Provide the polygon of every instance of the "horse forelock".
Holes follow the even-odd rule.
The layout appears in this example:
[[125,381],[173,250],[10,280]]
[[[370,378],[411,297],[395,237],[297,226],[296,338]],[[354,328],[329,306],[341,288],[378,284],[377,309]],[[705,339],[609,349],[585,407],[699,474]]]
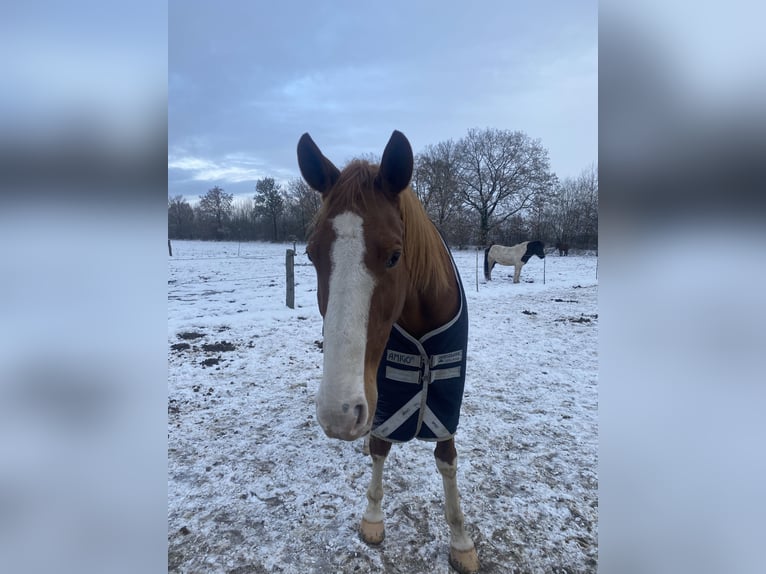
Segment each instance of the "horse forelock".
[[354,212],[363,212],[368,206],[368,200],[374,187],[374,180],[377,173],[377,166],[363,160],[354,160],[343,169],[338,180],[323,202],[319,212],[319,219],[326,217],[328,213],[336,213],[346,210]]
[[354,160],[342,171],[338,180],[329,192],[324,197],[319,209],[310,224],[310,232],[309,243],[313,242],[322,228],[321,224],[344,211],[348,211],[362,215],[368,207],[368,201],[378,166],[374,166],[363,160]]

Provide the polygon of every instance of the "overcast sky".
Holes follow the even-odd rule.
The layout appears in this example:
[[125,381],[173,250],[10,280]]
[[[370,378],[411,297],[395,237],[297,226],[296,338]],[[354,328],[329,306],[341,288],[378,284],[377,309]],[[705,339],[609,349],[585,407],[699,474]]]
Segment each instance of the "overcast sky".
[[526,2],[445,0],[437,1],[248,1],[206,2],[171,0],[169,7],[169,91],[168,174],[169,196],[185,195],[191,202],[216,184],[233,194],[254,194],[255,180],[267,176],[283,181],[299,176],[295,149],[301,133],[309,132],[325,154],[339,166],[359,154],[380,154],[392,130],[399,129],[409,138],[415,152],[444,140],[462,138],[470,127],[522,130],[549,149],[552,169],[561,177],[573,176],[597,161],[597,1]]

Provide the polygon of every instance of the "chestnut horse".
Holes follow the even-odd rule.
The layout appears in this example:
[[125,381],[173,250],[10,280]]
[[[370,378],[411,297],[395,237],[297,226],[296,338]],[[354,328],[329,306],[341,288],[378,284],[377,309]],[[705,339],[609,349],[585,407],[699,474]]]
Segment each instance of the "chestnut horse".
[[409,185],[413,170],[413,152],[404,134],[394,130],[378,165],[355,159],[341,171],[327,159],[307,133],[300,138],[297,151],[301,174],[309,186],[320,193],[323,200],[306,251],[316,270],[318,307],[324,321],[323,372],[316,398],[317,420],[328,437],[351,441],[369,434],[372,475],[367,494],[368,504],[361,520],[360,535],[366,543],[376,545],[384,540],[382,467],[393,443],[417,438],[436,441],[434,459],[443,479],[446,519],[450,529],[449,563],[461,573],[478,572],[479,562],[474,543],[465,530],[456,480],[457,454],[454,443],[465,376],[467,328],[467,309],[460,279],[447,247]]

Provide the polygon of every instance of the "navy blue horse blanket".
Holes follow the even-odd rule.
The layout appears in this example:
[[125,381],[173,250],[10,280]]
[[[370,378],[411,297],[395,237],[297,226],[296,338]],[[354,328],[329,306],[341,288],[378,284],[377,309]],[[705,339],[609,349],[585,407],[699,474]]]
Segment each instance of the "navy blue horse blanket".
[[392,442],[404,442],[417,438],[428,441],[439,441],[451,438],[457,430],[465,380],[468,322],[467,303],[461,279],[453,260],[453,267],[460,293],[460,307],[457,313],[449,322],[417,339],[396,323],[392,328],[386,349],[379,365],[377,375],[378,401],[371,432],[374,436]]

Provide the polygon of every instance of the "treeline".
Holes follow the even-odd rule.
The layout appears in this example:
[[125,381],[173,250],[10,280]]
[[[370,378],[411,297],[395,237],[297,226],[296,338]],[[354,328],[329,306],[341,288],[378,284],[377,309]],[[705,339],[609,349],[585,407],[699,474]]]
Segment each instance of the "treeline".
[[[457,247],[484,246],[493,243],[510,245],[530,239],[540,239],[551,245],[559,242],[568,243],[572,248],[598,249],[598,172],[595,166],[586,169],[577,177],[560,180],[550,169],[548,152],[539,141],[532,139],[523,132],[493,129],[478,130],[472,129],[459,141],[448,140],[428,147],[416,156],[412,186],[434,222],[444,234],[450,244]],[[207,192],[193,208],[181,195],[170,199],[168,205],[168,229],[170,239],[304,241],[311,230],[311,223],[322,199],[300,178],[290,180],[284,187],[271,178],[257,180],[253,197],[235,200],[218,185]]]

